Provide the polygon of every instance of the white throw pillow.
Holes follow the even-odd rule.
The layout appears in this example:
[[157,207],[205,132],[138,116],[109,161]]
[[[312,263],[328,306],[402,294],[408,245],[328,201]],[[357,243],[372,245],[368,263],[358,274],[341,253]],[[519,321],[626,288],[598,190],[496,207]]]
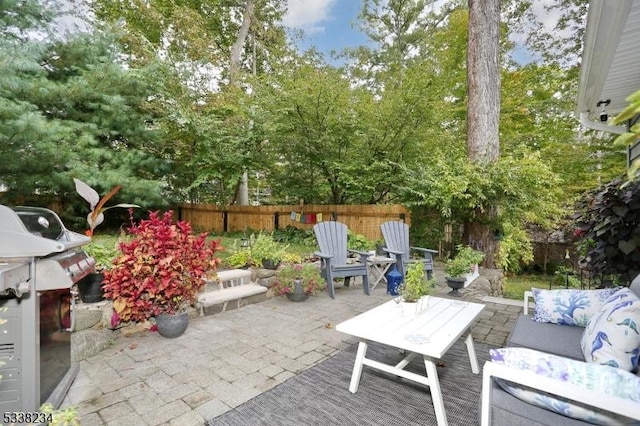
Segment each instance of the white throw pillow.
[[640,355],[640,298],[627,288],[621,288],[609,297],[603,304],[600,310],[589,322],[583,334],[581,341],[582,351],[587,362],[607,365],[620,368],[629,371],[634,371],[638,366]]
[[[526,348],[515,347],[490,350],[491,360],[496,363],[520,370],[529,371],[546,378],[550,378],[590,390],[596,390],[604,395],[610,395],[636,402],[640,404],[640,377],[623,370],[606,366],[591,364]],[[517,398],[533,405],[573,418],[600,425],[638,425],[639,421],[590,406],[562,397],[542,392],[533,388],[503,380],[496,380],[503,389]]]
[[571,325],[585,327],[592,316],[598,312],[602,304],[618,288],[610,288],[590,290],[566,289],[543,290],[536,288],[532,288],[535,304],[533,320],[537,322],[547,322],[565,325]]

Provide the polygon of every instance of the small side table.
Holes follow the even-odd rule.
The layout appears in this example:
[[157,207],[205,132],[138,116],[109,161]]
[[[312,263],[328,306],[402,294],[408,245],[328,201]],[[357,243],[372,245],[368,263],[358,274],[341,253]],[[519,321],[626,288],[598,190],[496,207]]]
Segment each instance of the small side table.
[[392,258],[383,256],[370,256],[367,260],[369,265],[370,277],[370,289],[375,289],[379,282],[383,280],[387,282],[385,274],[389,269],[392,265],[396,263],[396,260]]

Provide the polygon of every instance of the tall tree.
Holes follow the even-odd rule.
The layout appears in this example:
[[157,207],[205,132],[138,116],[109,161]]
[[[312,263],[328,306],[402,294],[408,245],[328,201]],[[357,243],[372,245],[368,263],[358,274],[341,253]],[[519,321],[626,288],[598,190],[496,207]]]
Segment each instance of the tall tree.
[[[500,74],[499,57],[500,35],[500,0],[469,0],[469,28],[467,70],[468,111],[467,116],[467,156],[473,163],[488,165],[498,160],[500,153],[499,135],[500,99]],[[477,219],[466,225],[465,237],[468,243],[485,253],[485,266],[495,267],[496,242],[493,237],[492,224],[497,216],[497,206],[489,205],[482,211],[477,212]]]
[[[256,133],[253,129],[254,123],[250,115],[250,97],[246,89],[254,76],[277,68],[281,59],[289,53],[283,26],[279,23],[285,10],[283,0],[215,0],[208,2],[193,0],[178,2],[169,1],[124,3],[117,0],[93,0],[93,6],[99,19],[108,22],[125,21],[127,31],[120,41],[129,54],[128,61],[134,68],[157,56],[176,70],[159,75],[168,78],[166,84],[169,94],[158,94],[156,105],[165,111],[165,116],[160,122],[162,139],[161,144],[167,155],[173,158],[172,188],[185,199],[226,203],[239,198],[244,205],[248,198],[246,185],[240,192],[241,183],[246,182],[246,171],[251,168]],[[233,118],[228,115],[230,111],[237,113]],[[224,149],[221,145],[230,144]]]
[[15,25],[25,24],[22,28],[9,24],[0,40],[0,155],[0,174],[2,182],[8,189],[4,196],[5,202],[18,203],[33,202],[46,205],[54,198],[63,206],[76,199],[83,206],[74,191],[72,177],[81,178],[103,194],[118,183],[124,187],[118,197],[126,197],[127,201],[151,207],[162,205],[165,199],[160,182],[166,170],[166,163],[156,157],[148,148],[155,137],[148,125],[154,118],[147,108],[147,98],[151,94],[148,76],[143,70],[126,70],[118,60],[119,52],[114,47],[114,37],[106,33],[79,34],[57,41],[53,38],[33,36],[36,30],[46,35],[48,22],[40,19],[47,15],[40,4],[25,6],[21,4],[9,13],[4,2],[0,7],[0,15],[13,15]]

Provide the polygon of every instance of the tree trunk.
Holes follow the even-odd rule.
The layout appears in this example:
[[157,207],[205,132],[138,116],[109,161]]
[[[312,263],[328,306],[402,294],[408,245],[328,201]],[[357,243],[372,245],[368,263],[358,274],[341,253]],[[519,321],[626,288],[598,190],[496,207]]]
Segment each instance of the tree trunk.
[[[229,73],[229,80],[231,85],[236,85],[239,81],[239,76],[242,50],[249,32],[254,12],[254,0],[247,0],[243,16],[243,21],[239,30],[236,40],[231,49]],[[249,205],[249,200],[248,177],[246,170],[242,176],[241,180],[238,185],[238,189],[236,193],[235,200],[236,204],[241,205]]]
[[245,9],[243,15],[243,21],[240,28],[235,42],[231,48],[230,57],[230,63],[229,74],[230,84],[237,84],[240,70],[241,56],[246,39],[247,38],[253,17],[254,11],[254,0],[246,0]]
[[[499,59],[499,37],[500,13],[499,0],[468,0],[469,10],[467,67],[468,98],[467,121],[467,156],[472,162],[484,165],[497,161],[500,155],[499,142],[500,77]],[[497,248],[492,225],[497,217],[497,207],[492,205],[476,212],[476,222],[466,224],[464,235],[466,243],[484,252],[485,256],[484,267],[495,268],[495,255]]]

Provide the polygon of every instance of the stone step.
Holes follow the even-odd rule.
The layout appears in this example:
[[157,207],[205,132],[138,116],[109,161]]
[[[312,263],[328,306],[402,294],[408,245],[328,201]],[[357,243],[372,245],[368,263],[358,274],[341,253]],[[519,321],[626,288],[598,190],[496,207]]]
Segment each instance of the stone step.
[[234,269],[230,270],[217,271],[215,280],[208,281],[204,291],[213,291],[217,289],[221,290],[230,287],[248,284],[252,282],[252,273],[250,270],[240,269]]
[[206,292],[200,294],[198,300],[201,315],[211,315],[233,309],[236,309],[249,304],[261,302],[267,300],[268,296],[267,294],[268,290],[266,287],[252,283],[244,284]]

